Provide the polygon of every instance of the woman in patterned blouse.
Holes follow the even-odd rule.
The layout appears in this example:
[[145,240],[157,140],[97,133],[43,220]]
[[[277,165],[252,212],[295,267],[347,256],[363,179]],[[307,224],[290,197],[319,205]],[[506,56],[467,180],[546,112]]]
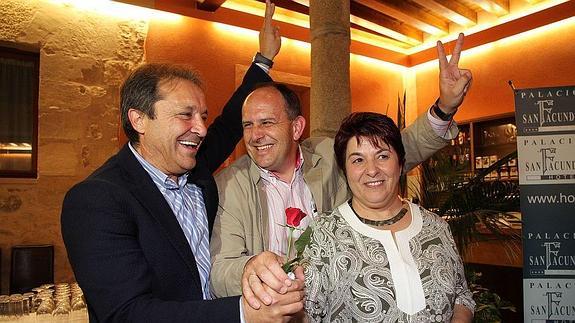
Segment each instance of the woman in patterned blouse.
[[310,320],[316,322],[471,322],[475,304],[465,279],[463,267],[447,223],[435,214],[400,198],[399,193],[399,181],[405,159],[405,153],[399,130],[392,120],[386,116],[375,113],[353,113],[344,120],[335,138],[334,148],[338,165],[345,172],[352,197],[349,201],[341,205],[330,214],[321,215],[315,225],[311,241],[304,254],[308,261],[305,267],[306,283],[306,311]]

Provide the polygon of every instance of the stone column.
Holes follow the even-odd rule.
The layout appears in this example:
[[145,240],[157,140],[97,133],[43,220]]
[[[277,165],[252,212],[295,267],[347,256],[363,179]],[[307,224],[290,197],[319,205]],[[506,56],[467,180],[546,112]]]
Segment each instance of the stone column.
[[310,99],[310,127],[312,136],[328,136],[333,137],[339,128],[341,120],[351,112],[350,78],[350,0],[310,0],[311,60],[311,73],[312,77]]

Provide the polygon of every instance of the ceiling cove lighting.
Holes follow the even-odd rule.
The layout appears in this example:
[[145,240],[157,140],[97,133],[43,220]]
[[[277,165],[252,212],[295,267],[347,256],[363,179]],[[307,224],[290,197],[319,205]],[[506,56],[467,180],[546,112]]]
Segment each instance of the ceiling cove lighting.
[[[265,13],[265,3],[257,2],[253,1],[239,0],[228,0],[223,3],[221,7],[254,15],[264,17]],[[305,28],[309,28],[309,19],[307,15],[302,14],[281,8],[276,6],[275,11],[273,18],[274,20],[286,23]]]
[[71,7],[80,10],[93,12],[117,18],[124,18],[136,20],[151,20],[153,19],[167,21],[178,21],[182,19],[182,16],[172,13],[152,9],[109,0],[50,0],[51,3],[67,7]]
[[[516,12],[510,13],[493,20],[470,27],[465,30],[465,34],[466,36],[486,30],[495,26],[503,24],[529,15],[552,7],[570,1],[568,0],[547,0],[536,5],[519,10]],[[409,55],[428,49],[435,46],[437,40],[440,40],[444,43],[458,39],[458,33],[450,33],[449,35],[440,38],[432,37],[428,38],[425,42],[419,45],[403,51],[405,53]]]
[[[481,55],[499,47],[511,45],[518,42],[529,42],[530,38],[539,36],[547,33],[555,35],[559,35],[571,32],[575,29],[575,17],[570,18],[559,21],[527,31],[508,37],[486,44],[462,51],[462,59],[476,55]],[[420,69],[437,68],[437,59],[413,66],[413,68]],[[449,55],[447,59],[451,59]]]
[[[259,32],[254,30],[249,29],[230,25],[221,23],[213,23],[214,28],[219,31],[230,35],[237,38],[242,39],[247,42],[256,42],[258,38]],[[292,39],[284,37],[282,37],[282,46],[288,47],[291,46],[308,51],[311,49],[311,44],[307,42]]]

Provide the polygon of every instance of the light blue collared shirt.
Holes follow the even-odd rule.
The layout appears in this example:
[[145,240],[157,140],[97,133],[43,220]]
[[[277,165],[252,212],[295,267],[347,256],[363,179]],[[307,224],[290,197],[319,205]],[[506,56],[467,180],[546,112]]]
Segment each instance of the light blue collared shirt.
[[136,158],[149,175],[166,200],[179,223],[194,255],[200,276],[204,300],[212,298],[209,286],[210,263],[209,244],[209,234],[206,210],[201,189],[197,185],[187,182],[188,174],[184,174],[178,177],[177,182],[172,179],[144,159],[129,142],[128,146]]

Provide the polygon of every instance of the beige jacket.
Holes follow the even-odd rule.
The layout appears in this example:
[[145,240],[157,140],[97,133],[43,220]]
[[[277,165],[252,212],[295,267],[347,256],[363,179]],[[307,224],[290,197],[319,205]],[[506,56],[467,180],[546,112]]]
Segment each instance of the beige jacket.
[[[265,192],[260,182],[260,170],[247,155],[239,159],[216,176],[219,196],[219,206],[212,233],[210,247],[212,265],[210,277],[212,290],[216,297],[241,295],[241,278],[245,263],[253,256],[268,249],[268,212]],[[319,214],[330,211],[347,200],[349,196],[346,180],[342,172],[338,169],[333,152],[333,138],[308,138],[300,144],[304,160],[303,171],[305,181],[311,192]],[[405,172],[410,170],[446,145],[448,141],[436,135],[424,113],[411,125],[402,132],[402,139],[406,153]],[[457,133],[457,127],[453,126],[450,131],[454,137]]]

